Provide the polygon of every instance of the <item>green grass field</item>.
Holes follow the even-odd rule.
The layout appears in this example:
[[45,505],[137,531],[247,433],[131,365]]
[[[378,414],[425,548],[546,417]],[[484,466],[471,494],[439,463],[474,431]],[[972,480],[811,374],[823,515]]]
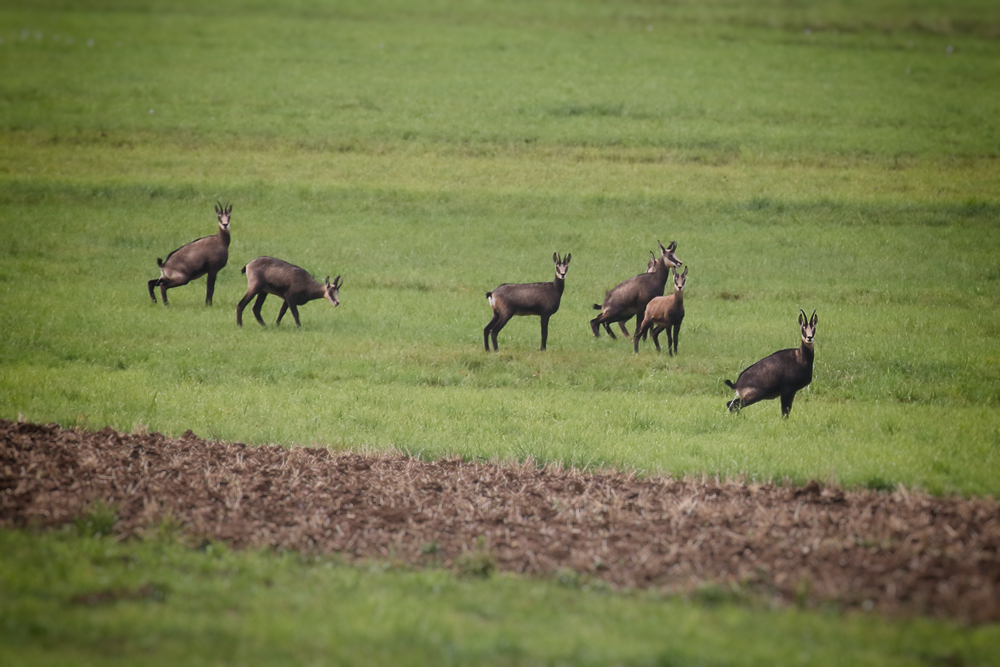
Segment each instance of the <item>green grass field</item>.
[[[1000,492],[1000,157],[1000,21],[991,2],[681,3],[359,3],[8,2],[0,13],[0,417],[89,427],[142,428],[236,441],[404,451],[416,455],[532,459],[676,474],[717,474],[990,495]],[[656,241],[674,241],[690,271],[678,357],[590,335],[589,321],[607,289],[642,270]],[[453,644],[428,643],[425,662],[545,663],[710,664],[768,660],[766,653],[725,653],[715,633],[686,635],[704,651],[680,654],[660,643],[660,628],[628,622],[595,644],[581,636],[514,654],[478,645],[477,630],[455,629]],[[798,308],[819,313],[814,381],[784,421],[776,401],[728,415],[725,380],[772,351],[798,345]],[[318,277],[344,275],[339,309],[316,301],[275,329],[276,298],[263,307],[269,327],[235,326],[235,305],[247,287],[239,267],[265,253],[302,265]],[[204,280],[171,291],[167,310],[145,294],[159,256],[215,229],[215,201],[234,206],[229,266],[220,274],[213,308],[204,307]],[[500,354],[482,351],[482,329],[491,317],[484,293],[501,283],[551,280],[553,252],[573,254],[562,305],[550,324],[548,351],[540,352],[538,319],[516,318],[500,333]],[[597,603],[578,592],[561,592],[586,620],[719,613],[612,596]],[[4,613],[61,615],[62,628],[74,627],[76,611],[41,601],[55,584],[16,588],[7,569],[0,593]],[[781,641],[793,647],[807,627],[823,627],[831,644],[856,644],[853,619],[805,613],[775,619]],[[124,609],[100,627],[53,637],[88,644],[95,662],[126,660],[100,644],[139,641]],[[395,604],[414,595],[409,573],[361,577]],[[493,601],[503,618],[518,614],[505,589],[535,583],[458,582]],[[281,560],[296,596],[336,584]],[[871,655],[920,663],[928,654],[874,637]],[[744,641],[756,645],[755,611],[725,607]],[[14,642],[25,662],[60,663],[60,655]],[[441,627],[462,603],[456,597],[426,614]],[[359,648],[336,659],[359,663],[376,658]],[[486,616],[487,634],[519,631]],[[4,533],[5,550],[32,538]],[[398,649],[422,631],[406,625]],[[272,637],[293,646],[297,630]],[[854,662],[825,649],[829,662]],[[178,619],[177,637],[195,632]],[[970,665],[981,653],[959,652]]]

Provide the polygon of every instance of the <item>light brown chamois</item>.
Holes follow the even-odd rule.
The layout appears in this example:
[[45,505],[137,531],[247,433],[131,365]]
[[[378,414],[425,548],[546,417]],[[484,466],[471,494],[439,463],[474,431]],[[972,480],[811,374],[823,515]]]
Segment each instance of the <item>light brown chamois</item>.
[[673,280],[674,290],[672,294],[653,298],[647,305],[641,325],[637,328],[633,339],[635,352],[638,353],[638,345],[641,336],[652,327],[652,335],[657,351],[661,351],[657,336],[666,329],[668,344],[668,353],[672,356],[676,354],[679,337],[679,330],[685,314],[683,296],[683,292],[689,267],[685,267],[684,272],[680,274],[673,268]]
[[639,324],[647,304],[652,298],[663,295],[665,287],[671,268],[680,267],[682,263],[675,254],[677,243],[672,241],[666,249],[658,242],[662,254],[651,269],[653,269],[622,282],[607,292],[602,306],[594,303],[594,309],[603,311],[590,322],[594,336],[599,337],[600,326],[604,326],[605,330],[612,339],[617,339],[609,325],[617,321],[624,336],[629,336],[625,323],[634,316]]
[[818,320],[815,309],[810,319],[806,319],[805,312],[800,309],[799,323],[801,334],[801,346],[776,352],[745,369],[740,375],[735,384],[727,379],[725,383],[736,392],[736,397],[726,405],[731,412],[739,412],[741,408],[751,405],[762,400],[769,400],[780,397],[782,416],[788,418],[796,392],[810,384],[812,377],[814,354],[814,338]]
[[328,275],[324,284],[317,281],[304,269],[282,260],[271,257],[259,257],[244,266],[241,271],[247,276],[248,290],[237,306],[237,324],[242,327],[242,316],[244,308],[256,296],[256,301],[252,309],[254,316],[261,326],[265,325],[260,309],[269,293],[284,299],[276,321],[278,326],[286,312],[290,309],[297,327],[301,327],[297,307],[315,299],[324,298],[334,306],[339,306],[339,289],[342,285],[341,276],[337,276],[331,285]]
[[484,344],[486,351],[490,352],[489,339],[492,334],[493,351],[498,351],[497,335],[512,317],[530,315],[541,316],[541,351],[546,349],[549,318],[559,309],[562,294],[564,290],[565,278],[571,257],[568,253],[563,260],[554,252],[555,274],[554,281],[545,283],[517,284],[503,284],[486,294],[494,315],[484,329]]
[[154,287],[159,286],[164,307],[168,305],[167,289],[184,285],[207,274],[206,305],[211,306],[217,273],[228,263],[228,251],[230,243],[230,217],[232,206],[228,204],[224,207],[217,202],[215,209],[218,219],[219,230],[216,235],[200,238],[175,250],[168,255],[166,261],[156,258],[161,271],[161,276],[148,282],[148,289],[152,302],[156,302]]

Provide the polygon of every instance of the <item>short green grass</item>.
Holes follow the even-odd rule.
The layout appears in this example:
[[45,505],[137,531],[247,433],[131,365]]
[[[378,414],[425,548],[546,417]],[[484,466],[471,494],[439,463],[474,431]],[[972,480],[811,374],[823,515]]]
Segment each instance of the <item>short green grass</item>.
[[[193,550],[162,534],[122,543],[74,529],[42,535],[21,531],[0,531],[0,651],[7,665],[172,664],[507,665],[609,665],[839,664],[848,665],[990,664],[1000,640],[996,626],[973,628],[921,619],[884,619],[865,612],[842,616],[831,610],[806,612],[793,608],[771,611],[732,603],[737,591],[707,591],[690,601],[641,592],[615,592],[568,575],[547,580],[528,580],[515,576],[456,576],[438,569],[414,571],[377,564],[348,566],[327,558],[232,550],[211,542]],[[747,637],[767,637],[767,641],[748,642]]]
[[[820,480],[885,489],[901,484],[938,493],[996,494],[1000,488],[1000,172],[997,16],[992,2],[743,3],[513,2],[68,2],[5,2],[0,20],[0,417],[90,427],[142,428],[236,441],[404,451],[415,455],[514,458],[677,474],[745,475],[757,479]],[[641,271],[657,241],[675,241],[690,270],[679,357],[590,335],[591,305],[618,281]],[[302,308],[303,328],[235,326],[235,305],[245,288],[240,266],[266,253],[345,280],[339,309],[317,302]],[[724,379],[776,349],[797,345],[798,308],[819,314],[815,378],[785,422],[772,402],[729,416]],[[211,309],[203,307],[204,281],[171,291],[171,308],[149,303],[145,282],[157,275],[155,258],[215,229],[215,201],[233,202],[233,245]],[[499,355],[482,351],[482,329],[491,316],[483,294],[502,282],[551,280],[551,253],[573,253],[563,305],[550,324],[549,351],[538,352],[538,320],[519,317],[501,333]],[[628,641],[578,653],[550,647],[516,655],[466,642],[449,654],[445,639],[427,649],[434,662],[599,662],[659,635],[637,631]],[[127,601],[97,626],[80,625],[96,661],[115,659],[100,642],[134,647],[140,636]],[[411,576],[447,579],[446,575],[389,573],[361,579],[404,607]],[[650,650],[622,663],[697,664],[739,660]],[[853,619],[802,616],[853,647]],[[623,619],[657,613],[638,600],[602,596]],[[768,659],[760,628],[742,625],[738,643]],[[17,654],[59,663],[57,641],[42,648],[22,642]],[[247,554],[306,580],[323,570]],[[6,609],[48,599],[42,584],[37,599],[19,589],[2,600]],[[690,642],[720,643],[725,634],[698,627]],[[368,660],[361,630],[344,656]],[[276,662],[290,659],[290,633],[275,641]],[[566,591],[566,605],[592,609],[588,595]],[[69,538],[37,549],[91,550]],[[167,602],[180,638],[195,632]],[[458,597],[430,616],[445,625]],[[71,608],[60,632],[78,632]],[[767,635],[793,644],[797,629]],[[688,605],[678,614],[695,619],[706,613]],[[264,313],[272,323],[279,305],[271,298]],[[593,611],[574,621],[593,629]],[[569,630],[539,622],[553,637]],[[225,611],[217,623],[239,626]]]

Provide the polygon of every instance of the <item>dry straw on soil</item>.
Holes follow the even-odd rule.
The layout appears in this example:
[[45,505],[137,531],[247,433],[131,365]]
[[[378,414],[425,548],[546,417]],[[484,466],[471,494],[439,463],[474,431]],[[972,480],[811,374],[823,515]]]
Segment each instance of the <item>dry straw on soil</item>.
[[119,518],[113,529],[121,537],[134,536],[165,520],[179,521],[188,535],[244,546],[261,546],[418,564],[432,562],[449,567],[478,561],[488,568],[543,575],[571,570],[615,585],[687,592],[706,584],[724,590],[756,591],[789,601],[931,614],[978,622],[1000,621],[1000,506],[994,499],[939,497],[899,489],[893,493],[829,488],[813,482],[799,488],[734,481],[646,478],[614,472],[587,472],[526,464],[493,465],[452,460],[422,461],[398,455],[337,453],[321,448],[258,446],[203,441],[189,432],[177,440],[156,433],[123,435],[108,428],[96,433],[0,420],[0,527],[61,525],[82,515],[96,500],[115,507]]

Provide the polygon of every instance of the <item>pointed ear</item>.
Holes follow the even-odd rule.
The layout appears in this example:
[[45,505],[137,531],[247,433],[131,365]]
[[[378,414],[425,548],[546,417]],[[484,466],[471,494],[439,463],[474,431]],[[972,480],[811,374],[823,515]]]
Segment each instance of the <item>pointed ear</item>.
[[666,254],[667,250],[662,244],[659,240],[657,242],[662,254]]
[[215,207],[215,211],[220,214],[223,212],[223,207],[222,207],[220,202],[217,201],[217,203]]
[[553,261],[554,263],[558,263],[558,257],[557,253],[553,253]]
[[328,275],[325,280],[325,285],[329,287],[330,286],[330,282],[329,277]]
[[685,267],[684,271],[682,275],[686,277],[688,273],[688,268],[685,264]]
[[335,279],[334,282],[334,286],[338,288],[338,289],[342,286],[341,277],[339,274]]
[[811,318],[811,323],[814,327],[818,322],[818,318],[815,309],[814,312]]
[[801,327],[805,325],[807,321],[806,316],[803,310],[800,309],[800,314],[798,320],[798,321]]
[[565,258],[565,263],[567,264],[570,262],[571,258],[571,253],[568,253]]
[[232,205],[227,202],[227,206],[225,212],[227,215],[231,213],[232,209]]
[[671,241],[670,245],[668,246],[668,250],[672,251],[676,250],[677,244],[675,241]]

